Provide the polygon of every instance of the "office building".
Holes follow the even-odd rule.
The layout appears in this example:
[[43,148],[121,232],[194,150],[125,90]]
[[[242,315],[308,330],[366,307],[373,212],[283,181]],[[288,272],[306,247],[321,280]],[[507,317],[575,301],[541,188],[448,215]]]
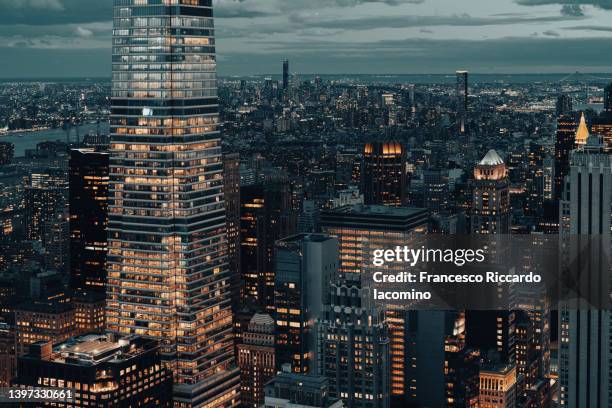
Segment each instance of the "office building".
[[555,200],[560,200],[562,196],[564,183],[564,179],[568,172],[569,168],[569,160],[570,152],[575,148],[575,139],[577,124],[573,115],[568,114],[558,117],[557,124],[555,147],[555,175],[554,196]]
[[74,306],[68,303],[62,303],[55,301],[49,302],[37,302],[24,304],[17,307],[15,311],[16,343],[16,352],[17,356],[27,354],[29,345],[41,341],[48,341],[54,343],[58,343],[64,341],[78,334],[75,319],[75,311]]
[[75,319],[76,329],[79,334],[94,333],[103,333],[105,329],[105,320],[106,300],[104,292],[93,291],[91,292],[75,292],[71,300],[75,310]]
[[572,100],[570,96],[566,94],[562,94],[557,98],[556,107],[556,116],[558,117],[569,114],[573,111],[573,105]]
[[232,297],[232,306],[239,304],[240,298],[241,281],[240,272],[240,170],[239,154],[235,153],[223,155],[224,179],[224,189],[226,208],[226,218],[228,247],[228,265],[231,275]]
[[604,111],[610,113],[612,113],[612,83],[611,83],[604,88]]
[[15,328],[7,323],[0,323],[0,387],[10,387],[15,372],[16,364],[15,341]]
[[376,306],[371,306],[367,304],[369,294],[366,289],[351,286],[331,284],[330,302],[325,305],[322,315],[316,322],[318,374],[327,378],[330,386],[330,395],[335,398],[341,398],[347,408],[389,408],[391,399],[391,385],[390,342],[384,313]]
[[[565,247],[563,253],[570,261],[578,256],[589,259],[589,263],[581,264],[579,273],[589,276],[601,276],[600,280],[584,288],[584,295],[595,299],[599,296],[608,297],[610,285],[608,275],[597,270],[598,262],[590,262],[599,259],[610,259],[612,216],[612,156],[604,151],[600,138],[591,136],[585,145],[581,145],[570,155],[570,170],[566,179],[566,195],[561,203],[560,220],[560,228]],[[575,301],[568,300],[562,303],[559,315],[559,378],[560,386],[559,399],[561,406],[572,408],[591,408],[609,406],[612,402],[612,388],[610,381],[611,362],[610,362],[612,315],[609,309],[582,307]],[[601,243],[587,253],[581,248],[576,248],[575,237],[593,235]],[[562,259],[565,266],[567,261]]]
[[467,124],[468,101],[469,95],[468,71],[456,71],[456,101],[458,121],[459,129],[460,133],[465,133]]
[[340,262],[339,268],[340,280],[361,283],[360,275],[363,271],[364,265],[368,263],[370,256],[368,250],[375,248],[393,248],[397,245],[403,245],[407,242],[411,242],[415,235],[426,233],[429,216],[427,210],[418,208],[358,205],[349,205],[330,210],[326,210],[321,213],[321,226],[324,233],[338,237]]
[[277,368],[290,363],[293,372],[300,373],[315,372],[316,358],[313,354],[316,347],[316,337],[314,331],[313,322],[320,317],[324,303],[328,303],[329,286],[337,274],[338,264],[338,238],[323,234],[299,234],[277,241],[275,248],[275,275],[274,298],[276,329]]
[[266,385],[274,376],[276,372],[275,349],[275,321],[271,316],[264,314],[255,314],[250,321],[247,329],[242,334],[242,343],[238,345],[238,364],[240,368],[241,378],[241,401],[243,406],[248,407],[258,408],[263,404],[265,397],[264,389]]
[[212,1],[184,1],[179,5],[155,6],[145,2],[128,2],[114,0],[113,53],[110,128],[111,132],[107,274],[107,329],[113,333],[142,335],[160,341],[163,364],[174,372],[174,406],[224,408],[237,406],[239,401],[239,373],[235,364],[232,325],[231,296],[231,277],[227,262],[227,242],[221,147],[220,143]]
[[136,336],[115,339],[111,336],[90,334],[74,338],[55,345],[48,341],[41,341],[30,345],[28,354],[18,358],[18,377],[15,381],[15,386],[20,388],[33,387],[63,388],[72,390],[73,398],[69,400],[57,399],[52,406],[77,408],[94,406],[115,407],[172,407],[172,373],[164,367],[161,361],[159,347],[154,340]]
[[106,279],[107,234],[108,212],[109,154],[91,149],[74,149],[70,151],[69,172],[70,243],[70,267],[71,285],[73,289],[104,292]]
[[363,191],[365,204],[374,205],[402,206],[407,204],[407,193],[406,150],[399,142],[372,142],[366,144],[364,150],[362,175]]
[[55,186],[33,186],[31,185],[26,187],[24,196],[25,206],[25,217],[26,239],[34,241],[38,241],[42,242],[44,237],[44,229],[47,222],[52,220],[58,213],[62,213],[65,209],[66,198],[68,192],[65,187]]
[[506,234],[510,233],[510,193],[507,167],[495,150],[490,150],[474,169],[475,183],[473,195],[471,232],[477,234]]
[[325,377],[292,373],[290,372],[280,372],[265,388],[265,402],[262,408],[341,408],[345,407],[340,399],[331,397],[329,387],[328,381]]
[[0,141],[0,165],[3,165],[10,164],[13,158],[14,154],[14,146],[11,142]]
[[284,60],[283,63],[283,80],[282,87],[283,85],[283,90],[287,91],[289,84],[289,60]]
[[69,270],[70,258],[70,236],[69,217],[67,213],[55,213],[52,218],[45,220],[43,228],[43,237],[42,241],[45,249],[44,258],[46,268],[56,270],[66,274]]
[[274,307],[274,267],[273,258],[275,241],[293,234],[296,229],[297,219],[291,208],[291,197],[288,183],[281,180],[263,184],[257,184],[241,187],[240,213],[240,242],[241,279],[243,283],[242,303],[250,304],[266,313],[273,313]]
[[512,365],[484,365],[480,370],[479,398],[478,405],[479,408],[509,408],[516,407],[517,395],[516,389],[517,381],[517,376],[516,367]]

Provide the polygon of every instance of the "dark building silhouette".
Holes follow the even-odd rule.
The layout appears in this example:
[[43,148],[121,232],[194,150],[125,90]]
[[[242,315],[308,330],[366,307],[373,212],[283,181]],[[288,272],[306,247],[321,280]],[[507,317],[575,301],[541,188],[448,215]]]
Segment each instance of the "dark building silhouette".
[[555,180],[553,197],[557,201],[561,199],[563,191],[564,181],[564,177],[568,174],[570,153],[575,148],[575,137],[577,124],[574,115],[562,115],[557,120],[557,126],[555,148]]
[[274,269],[273,258],[275,241],[294,233],[296,229],[296,217],[291,208],[291,197],[289,184],[281,180],[241,187],[240,253],[242,289],[241,302],[256,306],[261,312],[272,313],[274,309]]
[[289,85],[289,60],[284,60],[283,63],[283,80],[282,87],[283,85],[283,90],[287,90]]
[[459,129],[461,133],[465,133],[466,129],[468,106],[469,90],[468,75],[469,75],[468,71],[456,71],[456,86],[457,108],[457,112]]
[[10,163],[13,158],[14,154],[14,146],[11,142],[0,141],[0,165],[5,165]]
[[76,289],[104,292],[106,279],[107,234],[108,206],[109,166],[109,154],[91,149],[73,149],[70,154],[69,169],[70,237],[70,249],[71,259],[70,263],[71,281],[71,286]]
[[573,107],[572,100],[567,94],[561,94],[558,98],[556,104],[556,116],[558,117],[564,115],[569,114],[573,111]]
[[604,92],[604,110],[609,113],[612,113],[612,83],[605,87]]
[[407,184],[406,161],[406,149],[398,142],[389,141],[391,142],[376,142],[366,143],[364,150],[362,175],[363,191],[365,204],[370,205],[374,204],[378,205],[403,206],[407,205]]
[[224,191],[226,211],[226,219],[228,242],[228,264],[231,275],[232,297],[232,305],[238,306],[239,302],[241,281],[240,274],[240,169],[239,153],[232,154],[227,154],[223,156],[224,170]]

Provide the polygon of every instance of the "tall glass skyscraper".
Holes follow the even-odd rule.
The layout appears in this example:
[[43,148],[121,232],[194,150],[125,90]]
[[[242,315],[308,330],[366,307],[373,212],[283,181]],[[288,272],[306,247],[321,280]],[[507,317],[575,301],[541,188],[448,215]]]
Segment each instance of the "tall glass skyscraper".
[[108,283],[107,327],[112,332],[143,335],[159,340],[164,361],[174,374],[174,398],[176,407],[233,407],[239,405],[238,373],[234,366],[230,282],[227,260],[227,247],[220,138],[218,130],[218,104],[216,88],[216,66],[212,0],[114,0],[112,113],[111,118]]

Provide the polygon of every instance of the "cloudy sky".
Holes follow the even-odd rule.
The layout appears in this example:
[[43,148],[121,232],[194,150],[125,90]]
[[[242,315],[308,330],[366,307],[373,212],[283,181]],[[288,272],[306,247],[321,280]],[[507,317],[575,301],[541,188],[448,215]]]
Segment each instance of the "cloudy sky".
[[[612,72],[612,0],[215,0],[217,48],[220,75],[240,75],[274,73],[280,70],[281,60],[287,58],[292,61],[291,71],[303,73],[448,73],[460,68],[483,73],[592,72]],[[70,76],[109,77],[112,0],[0,0],[0,77],[47,77]]]

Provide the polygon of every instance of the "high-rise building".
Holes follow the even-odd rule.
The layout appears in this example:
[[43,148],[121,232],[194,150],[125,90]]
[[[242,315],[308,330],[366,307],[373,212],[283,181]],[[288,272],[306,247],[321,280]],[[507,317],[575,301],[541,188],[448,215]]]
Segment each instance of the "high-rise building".
[[[612,388],[610,381],[612,339],[612,314],[609,309],[602,309],[582,307],[573,301],[567,301],[561,304],[559,315],[559,378],[560,386],[559,399],[561,406],[572,408],[592,408],[612,405]],[[570,170],[566,179],[566,189],[560,212],[560,232],[564,241],[570,241],[563,253],[569,253],[569,259],[583,258],[610,259],[612,216],[612,155],[604,151],[600,139],[592,135],[585,145],[581,145],[570,155]],[[591,272],[598,262],[582,262],[580,273],[588,275],[595,273],[600,277],[595,290],[601,290],[602,296],[608,296],[610,285],[607,275],[601,271]],[[571,242],[588,235],[596,236],[600,243],[596,245],[597,251],[583,253],[583,249]]]
[[297,220],[291,209],[291,197],[288,183],[281,181],[275,181],[265,184],[258,184],[242,187],[240,204],[241,208],[240,243],[241,278],[243,285],[241,299],[243,303],[252,304],[262,312],[273,313],[274,307],[274,267],[273,258],[275,241],[293,234],[296,228]]
[[306,373],[315,371],[316,358],[314,354],[316,347],[316,340],[313,323],[321,315],[323,304],[327,302],[330,285],[337,273],[338,265],[338,238],[323,234],[299,234],[276,241],[275,250],[275,276],[274,297],[276,334],[277,367],[281,368],[283,364],[290,364],[293,372]]
[[[361,286],[361,275],[367,271],[371,250],[378,248],[394,248],[414,241],[417,236],[427,233],[429,216],[426,209],[399,207],[354,205],[341,207],[323,212],[321,223],[323,232],[338,237],[340,262],[338,277],[334,280],[340,285],[345,285],[351,290],[358,290]],[[385,312],[385,335],[389,338],[391,352],[388,369],[390,373],[389,391],[394,400],[404,401],[408,393],[409,385],[405,368],[412,363],[406,350],[408,322],[408,312],[402,308],[390,307]],[[392,267],[386,264],[387,269]],[[402,269],[401,264],[397,268]]]
[[75,310],[75,321],[78,334],[95,333],[103,333],[105,329],[105,318],[106,302],[105,293],[96,291],[88,292],[79,292],[74,294],[71,300]]
[[557,98],[556,107],[556,116],[558,117],[564,115],[570,114],[572,112],[573,108],[572,100],[570,96],[566,94],[562,94]]
[[609,113],[612,113],[612,83],[610,84],[604,88],[604,110]]
[[325,377],[292,373],[289,371],[280,373],[265,387],[265,403],[262,408],[341,408],[345,407],[341,399],[330,397],[330,391],[328,381]]
[[509,364],[507,365],[490,365],[481,367],[480,372],[479,397],[478,408],[507,408],[516,407],[517,395],[516,389],[517,377],[516,366]]
[[510,193],[507,167],[495,150],[490,150],[474,169],[475,183],[473,197],[472,219],[471,232],[478,234],[508,234],[510,231]]
[[264,314],[255,314],[250,321],[247,330],[242,335],[243,342],[238,345],[238,364],[240,368],[241,376],[241,401],[243,406],[257,408],[263,404],[265,397],[264,389],[269,380],[273,378],[276,372],[275,351],[275,323],[271,316]]
[[568,172],[569,168],[569,158],[571,150],[573,150],[575,146],[575,137],[577,125],[574,116],[566,114],[558,117],[557,122],[555,149],[555,175],[554,196],[555,200],[560,200],[562,196],[564,183],[564,179]]
[[283,82],[282,87],[283,85],[283,90],[287,90],[289,85],[289,60],[284,60],[283,63]]
[[28,354],[18,358],[18,376],[15,380],[15,386],[19,388],[44,386],[71,390],[72,394],[70,399],[56,398],[52,406],[62,407],[119,406],[125,407],[148,406],[172,408],[172,373],[161,364],[159,347],[154,340],[137,336],[115,339],[111,336],[90,334],[73,338],[54,346],[51,342],[43,341],[30,345]]
[[114,0],[113,72],[110,124],[111,128],[107,276],[107,329],[114,333],[142,335],[159,341],[164,364],[174,373],[174,401],[177,406],[189,407],[213,406],[217,408],[235,407],[239,402],[239,373],[235,364],[232,329],[231,278],[227,263],[227,242],[223,178],[216,82],[216,64],[212,2],[208,0],[164,2],[166,6],[154,5],[150,2]]
[[0,165],[3,165],[10,164],[13,158],[14,154],[14,146],[12,143],[4,141],[0,141]]
[[25,187],[25,215],[26,239],[34,241],[38,241],[42,242],[44,235],[44,230],[46,222],[52,220],[58,212],[60,213],[64,211],[68,192],[65,187],[53,186],[42,186],[38,187],[32,186]]
[[56,270],[64,273],[68,273],[70,258],[70,238],[69,217],[67,213],[55,213],[51,219],[45,220],[43,228],[43,243],[45,250],[44,258],[46,268]]
[[364,200],[366,204],[401,206],[406,205],[407,201],[407,192],[406,151],[400,142],[372,142],[366,144],[364,150],[362,177]]
[[368,306],[367,299],[369,292],[356,286],[336,285],[332,283],[329,304],[325,305],[322,315],[317,321],[317,341],[318,373],[329,380],[331,397],[343,399],[346,407],[353,408],[390,408],[391,388],[390,342],[384,312],[377,306]]
[[16,341],[16,355],[22,355],[27,353],[29,345],[41,341],[49,341],[53,343],[58,343],[66,340],[78,334],[77,327],[75,321],[75,313],[74,306],[68,303],[62,303],[55,301],[49,302],[41,302],[29,303],[19,306],[15,311]]
[[10,386],[15,373],[16,364],[15,341],[15,328],[9,324],[0,322],[0,387],[8,387]]
[[224,177],[224,189],[226,208],[226,217],[228,248],[228,266],[231,274],[232,298],[232,306],[239,305],[241,283],[240,270],[240,170],[239,153],[237,153],[223,155]]
[[108,210],[109,153],[96,151],[92,149],[74,149],[70,151],[69,172],[70,245],[70,264],[71,286],[76,289],[104,292],[106,279],[107,234]]
[[457,112],[459,129],[461,133],[465,133],[466,129],[467,121],[468,103],[469,94],[468,71],[456,71],[456,84]]

